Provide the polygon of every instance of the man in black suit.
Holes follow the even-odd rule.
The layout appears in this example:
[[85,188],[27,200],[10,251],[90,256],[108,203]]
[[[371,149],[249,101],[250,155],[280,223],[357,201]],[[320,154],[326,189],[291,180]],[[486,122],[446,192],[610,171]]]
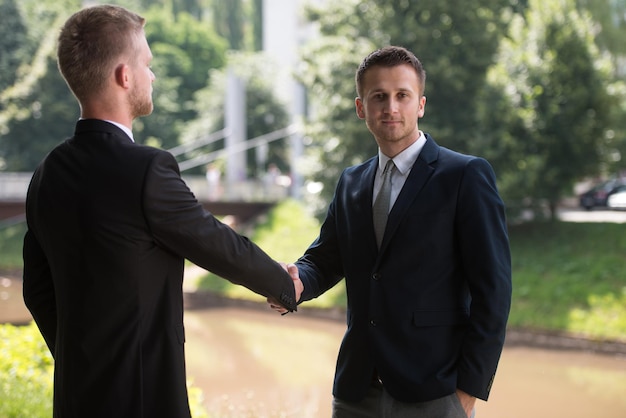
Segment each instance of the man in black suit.
[[52,150],[35,171],[28,193],[26,205],[28,229],[24,241],[24,298],[54,358],[54,418],[190,418],[185,371],[182,284],[185,259],[249,289],[276,300],[287,310],[295,310],[303,285],[245,237],[240,236],[203,209],[181,178],[174,156],[162,150],[136,144],[131,131],[133,119],[152,113],[152,83],[155,77],[150,67],[152,55],[145,37],[143,18],[119,6],[95,6],[78,11],[65,24],[59,36],[58,57],[60,71],[80,104],[81,114],[73,136]]
[[[338,356],[334,385],[333,418],[380,417],[461,418],[473,415],[476,398],[487,400],[502,350],[511,297],[511,266],[504,207],[497,190],[494,172],[485,159],[460,154],[437,145],[431,136],[420,131],[417,122],[424,114],[426,99],[424,95],[425,72],[419,60],[408,50],[398,47],[386,47],[367,56],[356,73],[356,111],[373,135],[379,147],[378,155],[359,165],[348,168],[342,173],[319,236],[296,263],[304,288],[302,300],[314,299],[345,278],[348,299],[347,328]],[[379,233],[376,226],[379,211],[383,217]],[[385,207],[379,210],[380,196],[386,196]]]

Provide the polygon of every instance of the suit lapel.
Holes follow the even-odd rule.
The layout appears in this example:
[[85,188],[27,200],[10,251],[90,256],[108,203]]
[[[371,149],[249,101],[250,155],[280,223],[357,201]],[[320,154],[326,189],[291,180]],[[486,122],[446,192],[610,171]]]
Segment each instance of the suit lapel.
[[416,199],[420,192],[435,170],[435,166],[433,163],[438,159],[439,147],[435,142],[430,135],[426,134],[427,141],[414,164],[404,185],[389,215],[385,232],[379,253],[380,254],[384,251],[390,239],[397,229],[401,221],[406,215],[409,209]]
[[364,217],[355,216],[355,219],[363,219],[367,224],[363,226],[373,230],[373,216],[372,205],[374,181],[378,163],[378,157],[376,157],[371,159],[364,171],[362,177],[362,183],[359,188],[355,188],[355,194],[351,197],[354,203],[353,208],[363,208]]

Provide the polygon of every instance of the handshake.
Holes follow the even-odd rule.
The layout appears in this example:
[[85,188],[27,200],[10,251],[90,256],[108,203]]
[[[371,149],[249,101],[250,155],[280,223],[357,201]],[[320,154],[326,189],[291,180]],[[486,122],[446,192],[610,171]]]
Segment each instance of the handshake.
[[[296,302],[298,302],[304,289],[304,286],[301,280],[300,280],[297,266],[294,264],[286,264],[281,262],[280,265],[288,272],[292,279],[295,291],[295,298]],[[267,298],[267,301],[271,309],[284,315],[290,311],[285,308],[277,301],[273,298]]]

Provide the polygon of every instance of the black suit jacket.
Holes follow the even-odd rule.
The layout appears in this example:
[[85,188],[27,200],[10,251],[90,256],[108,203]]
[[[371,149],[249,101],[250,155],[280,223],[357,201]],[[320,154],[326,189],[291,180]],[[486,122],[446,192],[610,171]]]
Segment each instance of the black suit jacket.
[[457,387],[486,401],[490,390],[503,345],[511,295],[511,273],[510,256],[503,204],[498,194],[493,170],[484,159],[463,155],[438,146],[428,134],[427,141],[412,169],[392,209],[380,250],[376,246],[372,220],[372,190],[378,161],[375,157],[342,173],[319,236],[297,263],[305,288],[302,300],[317,297],[345,277],[348,298],[347,329],[339,351],[333,392],[336,397],[350,402],[364,398],[375,372],[395,399],[406,402],[428,401],[453,393]]
[[204,210],[180,177],[177,163],[170,153],[154,148],[135,144],[116,126],[100,120],[81,120],[77,124],[74,136],[56,147],[37,168],[29,188],[26,205],[28,229],[24,242],[24,298],[55,359],[54,416],[65,418],[156,418],[189,417],[185,372],[182,283],[185,259],[258,293],[275,298],[291,309],[295,308],[293,284],[288,274],[249,240],[239,235]]

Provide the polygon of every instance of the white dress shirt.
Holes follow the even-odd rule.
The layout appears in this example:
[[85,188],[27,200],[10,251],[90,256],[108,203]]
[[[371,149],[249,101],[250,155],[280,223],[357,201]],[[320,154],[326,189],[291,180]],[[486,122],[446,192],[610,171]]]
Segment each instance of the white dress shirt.
[[[416,141],[392,159],[396,167],[391,180],[392,186],[389,209],[390,212],[409,174],[411,169],[418,157],[426,141],[425,135],[420,130],[420,135]],[[390,158],[384,154],[379,149],[378,156],[379,156],[378,169],[375,178],[372,206],[382,186],[382,173],[387,162]]]

